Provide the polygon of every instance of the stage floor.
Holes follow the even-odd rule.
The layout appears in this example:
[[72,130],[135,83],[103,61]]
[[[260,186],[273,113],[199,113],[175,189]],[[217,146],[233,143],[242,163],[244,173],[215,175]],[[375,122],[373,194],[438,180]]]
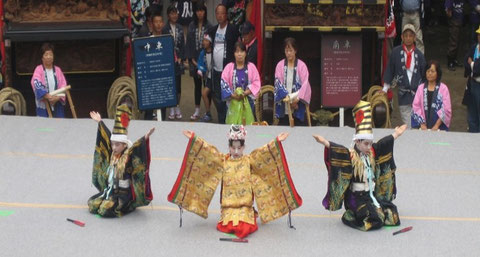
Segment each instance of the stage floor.
[[[280,132],[289,132],[284,148],[296,189],[303,199],[303,205],[292,213],[294,229],[287,228],[287,216],[267,224],[259,224],[259,230],[248,237],[248,244],[218,241],[220,237],[228,237],[215,229],[219,216],[219,189],[215,194],[209,209],[209,218],[205,220],[193,214],[184,212],[183,227],[179,229],[179,212],[177,206],[168,202],[167,197],[178,174],[187,141],[181,130],[192,130],[222,151],[227,152],[227,125],[175,122],[132,121],[129,128],[129,138],[133,141],[144,135],[149,128],[156,127],[150,143],[152,156],[151,176],[154,199],[151,204],[121,218],[100,218],[89,213],[86,204],[88,198],[98,192],[91,182],[92,162],[97,126],[91,119],[54,119],[0,116],[0,256],[253,256],[369,256],[477,256],[480,249],[480,200],[480,133],[406,131],[395,143],[394,156],[397,167],[397,198],[394,202],[398,207],[402,224],[398,227],[385,227],[378,231],[362,232],[347,227],[340,220],[343,210],[330,213],[320,204],[326,192],[327,177],[323,157],[323,147],[314,141],[311,134],[320,134],[331,141],[350,146],[354,128],[311,127],[247,127],[246,153],[269,142]],[[393,132],[392,129],[374,129],[376,140]],[[86,227],[80,227],[66,221],[66,217],[86,222]],[[413,225],[413,231],[393,236],[392,232]],[[113,120],[106,120],[107,127],[112,128]]]

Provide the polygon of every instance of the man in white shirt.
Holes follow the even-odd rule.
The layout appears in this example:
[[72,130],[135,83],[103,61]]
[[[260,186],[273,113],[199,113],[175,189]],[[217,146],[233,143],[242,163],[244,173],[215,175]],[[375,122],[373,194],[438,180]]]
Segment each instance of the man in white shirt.
[[213,48],[212,61],[213,65],[212,76],[212,85],[213,99],[217,110],[218,118],[218,122],[221,124],[225,124],[226,112],[226,103],[221,101],[221,91],[220,87],[221,79],[221,74],[225,66],[229,63],[234,61],[234,45],[238,40],[240,35],[238,28],[234,25],[228,23],[227,16],[227,10],[224,4],[218,4],[215,10],[215,14],[218,24],[209,29],[208,33],[213,42]]

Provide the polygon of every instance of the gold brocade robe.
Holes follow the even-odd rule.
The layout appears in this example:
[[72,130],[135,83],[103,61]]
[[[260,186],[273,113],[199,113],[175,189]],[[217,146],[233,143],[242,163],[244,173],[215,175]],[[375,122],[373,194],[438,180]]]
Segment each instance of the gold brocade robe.
[[251,175],[250,160],[248,156],[243,156],[238,159],[226,158],[224,165],[224,169],[222,181],[221,208],[221,221],[223,225],[227,225],[230,220],[234,226],[238,225],[239,221],[242,221],[254,225],[253,195],[251,179]]
[[178,205],[184,209],[194,213],[204,218],[208,217],[208,207],[220,181],[222,181],[221,206],[221,221],[224,225],[233,220],[233,225],[238,225],[238,221],[254,224],[253,198],[255,198],[260,218],[265,223],[278,218],[301,206],[302,200],[296,191],[289,170],[281,142],[276,139],[266,145],[255,150],[251,153],[238,159],[232,159],[227,155],[221,153],[213,146],[196,136],[191,136],[178,177],[168,197],[169,201]]

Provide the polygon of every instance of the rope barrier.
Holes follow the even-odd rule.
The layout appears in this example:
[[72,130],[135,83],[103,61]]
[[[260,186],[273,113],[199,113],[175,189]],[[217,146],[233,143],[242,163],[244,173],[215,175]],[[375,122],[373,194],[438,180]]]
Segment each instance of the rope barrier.
[[141,113],[138,107],[137,100],[136,89],[134,81],[131,77],[123,76],[118,78],[113,82],[108,94],[107,101],[107,108],[108,118],[113,119],[115,118],[116,108],[122,104],[126,103],[132,110],[132,119],[141,119]]
[[391,128],[390,106],[390,104],[386,95],[383,95],[377,94],[373,96],[372,97],[370,102],[371,106],[373,118],[373,127],[375,127],[375,120],[379,120],[381,118],[377,117],[380,115],[375,111],[379,111],[381,110],[376,107],[383,106],[384,106],[385,110],[385,123],[380,127],[385,128]]
[[372,111],[372,126],[375,127],[375,121],[379,121],[380,117],[376,110],[384,112],[379,108],[376,107],[384,106],[385,110],[385,121],[381,128],[391,128],[390,105],[390,104],[386,95],[384,94],[377,94],[378,91],[383,90],[382,86],[374,85],[369,90],[366,96],[367,101],[370,102]]
[[0,115],[2,115],[4,104],[8,104],[12,105],[15,111],[14,113],[18,116],[21,115],[25,116],[27,111],[26,102],[22,94],[18,91],[11,87],[6,87],[1,90],[0,91]]

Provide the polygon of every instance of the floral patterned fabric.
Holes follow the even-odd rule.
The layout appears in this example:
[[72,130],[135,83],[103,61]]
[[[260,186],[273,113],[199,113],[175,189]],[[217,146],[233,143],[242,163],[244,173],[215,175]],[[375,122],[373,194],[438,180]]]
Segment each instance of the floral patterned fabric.
[[232,221],[234,226],[242,222],[255,225],[255,216],[253,208],[253,198],[257,203],[259,216],[264,223],[274,220],[301,206],[302,201],[293,184],[281,143],[277,140],[273,140],[268,144],[255,150],[249,155],[245,155],[241,158],[233,160],[227,155],[220,153],[215,147],[210,145],[200,138],[193,136],[189,141],[180,172],[176,182],[168,196],[168,200],[191,212],[195,213],[204,218],[208,217],[208,207],[218,184],[222,180],[221,206],[222,210],[220,222],[225,225]]

